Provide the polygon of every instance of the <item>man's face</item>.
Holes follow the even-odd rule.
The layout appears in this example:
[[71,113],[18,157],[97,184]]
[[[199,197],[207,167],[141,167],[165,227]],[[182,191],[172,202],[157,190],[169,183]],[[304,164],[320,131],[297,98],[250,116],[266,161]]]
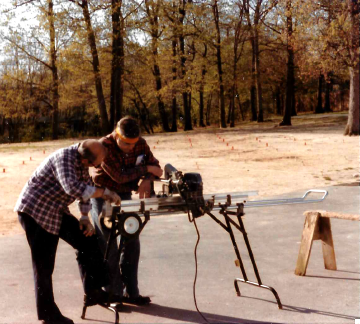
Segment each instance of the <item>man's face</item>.
[[136,144],[136,143],[131,144],[127,143],[126,143],[120,139],[118,135],[116,135],[116,141],[118,146],[124,153],[128,153],[132,152]]

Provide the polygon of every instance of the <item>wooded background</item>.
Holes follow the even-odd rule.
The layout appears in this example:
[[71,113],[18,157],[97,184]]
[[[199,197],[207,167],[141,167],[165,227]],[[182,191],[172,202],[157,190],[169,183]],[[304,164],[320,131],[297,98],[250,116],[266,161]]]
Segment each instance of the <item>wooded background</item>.
[[82,136],[100,136],[111,132],[118,120],[125,115],[132,115],[139,119],[145,132],[187,130],[212,124],[225,128],[249,120],[263,122],[274,114],[283,116],[280,126],[291,125],[291,116],[304,112],[318,113],[336,111],[349,111],[349,116],[344,135],[359,135],[359,6],[357,0],[109,0],[17,0],[1,5],[0,130],[0,142],[32,141],[52,138]]

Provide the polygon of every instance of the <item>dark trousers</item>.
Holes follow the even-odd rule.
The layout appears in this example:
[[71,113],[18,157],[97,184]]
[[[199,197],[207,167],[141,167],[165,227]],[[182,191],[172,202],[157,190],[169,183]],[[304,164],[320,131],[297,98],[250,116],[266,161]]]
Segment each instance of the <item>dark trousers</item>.
[[54,268],[56,252],[59,238],[61,238],[77,250],[77,258],[82,279],[85,293],[88,293],[92,291],[108,284],[108,279],[106,269],[103,261],[102,254],[98,247],[96,236],[86,237],[79,228],[79,222],[74,216],[66,214],[63,215],[59,236],[50,233],[43,229],[32,217],[25,213],[18,213],[19,220],[26,233],[26,236],[31,250],[35,289],[36,305],[39,320],[55,320],[61,318],[61,313],[54,300],[52,281],[52,276]]
[[[121,296],[125,295],[134,298],[139,297],[138,280],[138,268],[140,253],[140,242],[138,237],[130,240],[123,237],[118,236],[116,240],[112,240],[109,247],[108,264],[110,276],[110,285],[106,289],[107,291]],[[101,214],[104,201],[102,198],[91,199],[92,207],[91,214],[95,227],[100,249],[105,253],[108,239],[110,234],[110,230],[99,223],[99,215]],[[122,200],[127,200],[131,199],[131,194],[120,194]],[[123,247],[119,252],[119,246]]]

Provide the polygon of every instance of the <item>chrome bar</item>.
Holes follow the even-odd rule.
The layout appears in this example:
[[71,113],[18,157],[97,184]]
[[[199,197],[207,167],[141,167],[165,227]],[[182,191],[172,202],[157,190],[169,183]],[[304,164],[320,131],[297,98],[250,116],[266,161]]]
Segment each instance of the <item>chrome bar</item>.
[[236,200],[240,198],[246,198],[250,196],[254,196],[258,195],[258,191],[248,191],[246,192],[239,192],[229,193],[211,194],[204,194],[204,199],[207,200],[208,200],[214,197],[215,199],[215,201],[220,200],[226,200],[228,195],[230,195],[232,200]]
[[[328,191],[324,190],[313,189],[306,191],[306,192],[302,197],[298,198],[293,198],[271,199],[267,200],[249,201],[245,201],[244,204],[244,208],[260,207],[273,206],[290,204],[294,204],[311,203],[321,202],[325,199],[328,194]],[[317,199],[306,199],[307,196],[311,194],[312,193],[321,193],[323,194],[321,198]],[[232,206],[227,207],[227,209],[235,209],[238,207],[236,206],[230,205]],[[216,207],[212,209],[215,210],[219,210],[222,208],[218,207]]]

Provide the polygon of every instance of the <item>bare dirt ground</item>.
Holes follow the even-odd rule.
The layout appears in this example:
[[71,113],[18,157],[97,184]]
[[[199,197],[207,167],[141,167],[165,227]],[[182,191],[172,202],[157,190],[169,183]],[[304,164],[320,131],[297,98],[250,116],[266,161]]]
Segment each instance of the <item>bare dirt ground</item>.
[[[293,118],[293,127],[277,127],[280,120],[274,119],[261,124],[253,123],[246,123],[231,129],[220,129],[213,127],[186,132],[149,135],[144,135],[156,157],[163,167],[168,162],[183,172],[199,172],[204,180],[204,193],[217,193],[258,190],[259,194],[256,199],[297,191],[320,188],[336,185],[359,185],[359,137],[346,137],[342,135],[346,124],[347,116],[343,114],[329,114],[320,116],[310,115]],[[33,143],[5,144],[0,145],[0,235],[10,235],[23,232],[13,211],[14,206],[23,186],[36,168],[48,155],[60,148],[79,142],[81,138]],[[71,209],[76,215],[76,209],[72,205]]]

